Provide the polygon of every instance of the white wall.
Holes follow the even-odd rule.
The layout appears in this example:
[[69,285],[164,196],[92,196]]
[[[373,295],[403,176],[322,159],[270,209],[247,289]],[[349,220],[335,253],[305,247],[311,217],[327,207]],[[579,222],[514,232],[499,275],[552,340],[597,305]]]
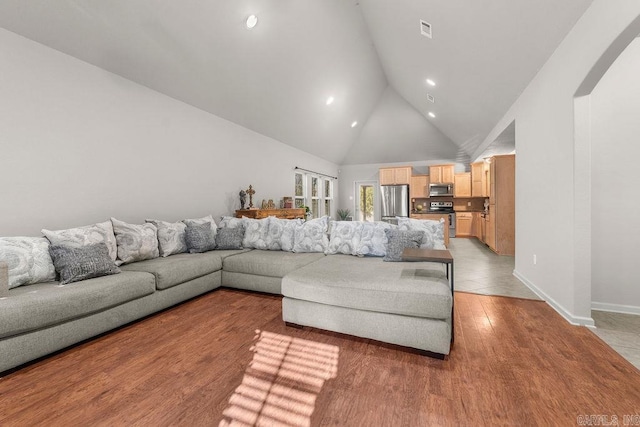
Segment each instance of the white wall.
[[637,172],[640,153],[640,38],[636,38],[619,57],[599,82],[591,94],[592,182],[592,299],[595,307],[624,310],[626,306],[636,307],[636,311],[640,314],[640,288],[637,270],[640,236],[640,183]]
[[202,216],[211,213],[215,216],[232,213],[239,205],[238,192],[252,184],[256,190],[256,199],[278,199],[293,192],[293,168],[297,166],[337,176],[337,165],[305,153],[61,53],[4,30],[0,29],[0,55],[3,59],[0,80],[0,235],[38,235],[41,228],[66,228],[105,220],[112,216],[127,221],[140,222],[149,217],[170,220]]
[[[515,274],[544,297],[547,301],[572,322],[588,324],[592,322],[590,315],[591,288],[589,280],[581,280],[580,271],[589,267],[590,260],[580,258],[582,243],[579,224],[576,219],[580,214],[578,207],[583,205],[584,194],[576,191],[581,185],[584,158],[575,154],[581,150],[575,146],[574,123],[574,96],[585,78],[616,39],[640,14],[640,2],[633,0],[615,1],[595,0],[507,113],[495,127],[477,151],[481,152],[511,121],[516,120],[516,147],[518,156],[516,170],[516,251]],[[533,254],[537,254],[537,265],[533,264]]]

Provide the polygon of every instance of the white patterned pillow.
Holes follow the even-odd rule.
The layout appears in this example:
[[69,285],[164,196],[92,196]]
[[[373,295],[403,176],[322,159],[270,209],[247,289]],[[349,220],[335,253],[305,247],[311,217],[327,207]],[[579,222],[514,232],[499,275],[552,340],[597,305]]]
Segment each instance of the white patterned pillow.
[[115,265],[120,265],[137,261],[156,258],[159,256],[157,233],[157,228],[152,223],[146,223],[141,225],[129,224],[111,217],[116,238],[118,258]]
[[397,226],[385,222],[379,221],[377,222],[365,222],[362,228],[361,237],[356,249],[356,255],[361,256],[374,256],[381,257],[386,256],[388,240],[385,230],[397,228]]
[[9,289],[24,285],[33,284],[43,282],[53,281],[57,278],[54,266],[49,253],[49,242],[46,238],[40,237],[4,237],[0,239],[0,260],[8,263]]
[[293,251],[294,237],[296,228],[302,225],[303,221],[300,219],[282,219],[274,217],[269,217],[270,225],[267,240],[267,248],[270,250],[280,250],[289,252]]
[[223,216],[221,221],[220,224],[220,228],[235,228],[239,227],[243,225],[242,218],[239,218],[227,216]]
[[357,221],[331,221],[331,229],[328,249],[325,254],[339,254],[356,255],[356,251],[360,241],[363,227],[363,222]]
[[398,218],[398,230],[405,230],[422,231],[424,234],[420,248],[425,249],[446,249],[444,238],[444,219],[440,219],[439,221],[433,220],[421,220],[409,218]]
[[165,257],[174,254],[187,252],[187,247],[185,237],[185,233],[187,225],[183,222],[172,223],[159,220],[150,219],[146,219],[145,222],[153,224],[157,229],[157,235],[159,247],[159,252],[160,256]]
[[186,219],[182,221],[186,226],[197,225],[201,225],[206,223],[210,223],[211,224],[211,228],[213,232],[214,237],[217,232],[217,228],[218,228],[214,219],[212,215],[208,215],[208,216],[202,218],[194,219]]
[[297,252],[301,253],[306,252],[318,252],[323,253],[328,250],[329,240],[327,235],[328,225],[328,216],[323,216],[323,217],[306,221],[300,226],[295,229],[293,252]]
[[245,248],[251,248],[265,250],[268,248],[267,242],[268,238],[270,221],[269,218],[258,219],[254,219],[243,217],[242,222],[245,231],[242,246]]
[[62,245],[74,248],[90,245],[103,242],[106,244],[109,251],[109,254],[114,262],[117,258],[117,245],[111,220],[91,225],[62,230],[53,231],[45,229],[40,230],[53,245]]

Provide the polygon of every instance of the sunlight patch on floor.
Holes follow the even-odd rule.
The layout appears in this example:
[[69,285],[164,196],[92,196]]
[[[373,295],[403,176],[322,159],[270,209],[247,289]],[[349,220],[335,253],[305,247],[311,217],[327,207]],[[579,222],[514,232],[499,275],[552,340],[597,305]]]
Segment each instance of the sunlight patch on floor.
[[253,358],[245,372],[242,382],[234,392],[227,407],[223,412],[224,417],[219,426],[269,425],[288,426],[309,426],[316,399],[325,381],[336,377],[338,368],[339,347],[264,331],[257,330],[254,344],[250,349],[254,354]]

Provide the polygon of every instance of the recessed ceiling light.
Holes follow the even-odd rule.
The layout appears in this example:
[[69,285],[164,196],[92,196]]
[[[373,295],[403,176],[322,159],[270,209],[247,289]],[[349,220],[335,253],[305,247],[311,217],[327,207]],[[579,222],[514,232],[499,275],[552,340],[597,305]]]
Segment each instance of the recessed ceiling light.
[[334,98],[333,96],[329,96],[326,101],[326,105],[330,105],[334,102]]
[[437,84],[431,79],[426,79],[427,84],[429,84],[430,86],[434,86]]
[[351,125],[352,128],[356,127],[358,123],[357,121],[353,121]]
[[246,26],[248,29],[252,29],[253,28],[257,25],[258,19],[256,15],[251,15],[247,18],[246,22]]
[[434,118],[436,117],[434,113],[432,112],[428,112],[428,115],[433,118]]

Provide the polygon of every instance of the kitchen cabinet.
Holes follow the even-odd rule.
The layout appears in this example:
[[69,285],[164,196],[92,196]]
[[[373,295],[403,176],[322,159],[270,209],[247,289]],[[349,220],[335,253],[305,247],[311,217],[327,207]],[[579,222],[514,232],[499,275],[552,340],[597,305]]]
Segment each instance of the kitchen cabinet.
[[471,164],[471,197],[490,197],[490,161],[482,161]]
[[481,241],[482,234],[481,229],[482,231],[481,222],[481,221],[484,222],[484,217],[482,217],[482,213],[480,212],[473,212],[472,215],[472,221],[471,236],[477,238]]
[[473,213],[469,212],[456,212],[456,237],[472,237],[473,219]]
[[445,246],[449,247],[449,214],[445,213],[441,214],[433,213],[411,213],[410,218],[422,220],[429,220],[440,221],[440,219],[444,219],[444,234]]
[[397,167],[395,168],[380,168],[379,173],[379,177],[380,185],[391,185],[410,184],[411,177],[412,173],[412,167]]
[[413,175],[410,180],[410,198],[414,199],[417,198],[429,198],[429,185],[430,181],[429,179],[429,175]]
[[501,255],[515,255],[515,155],[501,155],[492,157],[489,166],[489,212],[486,225],[486,243],[493,251]]
[[486,197],[484,193],[484,162],[477,162],[471,164],[471,189],[472,197]]
[[462,197],[467,198],[471,197],[471,174],[469,173],[454,174],[454,197]]
[[450,165],[438,165],[430,166],[429,169],[430,183],[454,183],[454,165],[452,164]]

